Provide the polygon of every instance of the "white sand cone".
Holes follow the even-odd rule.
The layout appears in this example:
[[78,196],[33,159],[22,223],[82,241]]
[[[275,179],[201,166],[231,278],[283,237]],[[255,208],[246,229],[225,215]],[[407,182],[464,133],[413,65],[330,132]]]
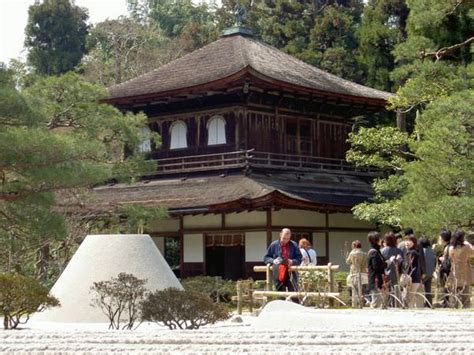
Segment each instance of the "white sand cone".
[[146,288],[151,291],[160,290],[171,287],[182,289],[181,285],[149,235],[89,235],[85,239],[51,290],[51,294],[60,300],[61,306],[49,309],[34,316],[34,321],[63,322],[108,322],[107,318],[100,309],[90,305],[94,295],[90,288],[94,282],[109,280],[123,272],[133,275],[139,279],[147,279]]

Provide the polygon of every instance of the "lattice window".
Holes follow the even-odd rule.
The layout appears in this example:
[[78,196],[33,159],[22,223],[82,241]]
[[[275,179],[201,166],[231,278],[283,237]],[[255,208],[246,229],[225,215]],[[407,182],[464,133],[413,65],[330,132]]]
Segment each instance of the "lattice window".
[[244,238],[242,234],[206,234],[206,247],[223,247],[240,246],[244,246]]

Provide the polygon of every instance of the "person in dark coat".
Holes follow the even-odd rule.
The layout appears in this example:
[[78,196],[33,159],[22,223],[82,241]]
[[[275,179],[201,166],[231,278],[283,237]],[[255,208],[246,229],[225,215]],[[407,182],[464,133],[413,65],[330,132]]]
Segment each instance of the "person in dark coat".
[[418,252],[417,241],[415,236],[411,235],[411,236],[406,237],[405,243],[406,249],[406,273],[411,277],[411,281],[406,290],[405,301],[405,305],[409,308],[415,308],[416,304],[416,294],[419,288],[421,281],[420,252]]
[[431,244],[429,240],[424,236],[420,238],[418,245],[419,244],[423,251],[424,255],[426,270],[425,278],[422,281],[425,298],[426,298],[425,307],[432,307],[432,281],[433,275],[436,265],[436,255],[432,248],[431,249]]
[[384,258],[380,251],[382,239],[378,231],[373,231],[368,234],[368,241],[370,245],[370,249],[368,252],[368,273],[369,291],[372,297],[371,303],[371,307],[377,307],[381,306],[382,302],[381,292],[384,285],[383,278],[384,272],[386,265]]
[[[391,293],[394,294],[395,292],[395,287],[399,282],[399,276],[401,272],[401,267],[403,264],[403,254],[402,250],[397,247],[397,236],[392,232],[388,232],[390,233],[386,233],[384,237],[386,246],[381,250],[381,252],[387,265],[385,272],[389,279],[389,288]],[[393,297],[392,299],[391,297],[389,305],[394,306],[396,301]]]
[[300,265],[302,260],[302,255],[298,246],[294,241],[290,240],[291,236],[291,231],[287,228],[283,228],[280,234],[279,240],[274,241],[270,244],[264,257],[265,264],[271,264],[273,267],[273,276],[275,288],[276,291],[296,291],[298,281],[296,272],[289,272],[289,267]]

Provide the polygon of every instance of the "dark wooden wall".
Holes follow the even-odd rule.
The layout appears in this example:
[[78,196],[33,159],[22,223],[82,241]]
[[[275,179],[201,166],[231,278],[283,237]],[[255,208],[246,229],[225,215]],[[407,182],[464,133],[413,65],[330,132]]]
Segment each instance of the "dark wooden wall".
[[[169,115],[152,119],[151,128],[159,133],[162,138],[162,146],[160,151],[155,151],[150,155],[154,158],[162,158],[219,153],[233,151],[240,149],[255,149],[256,151],[286,154],[291,154],[343,159],[348,148],[346,141],[352,125],[351,121],[337,114],[331,115],[326,113],[310,112],[322,107],[312,103],[297,102],[302,106],[293,105],[289,99],[282,100],[278,103],[258,99],[259,95],[254,95],[249,103],[216,110],[176,115]],[[226,122],[226,145],[207,146],[208,137],[207,124],[214,115],[223,116]],[[170,125],[177,120],[181,120],[187,124],[187,138],[188,148],[170,150]]]

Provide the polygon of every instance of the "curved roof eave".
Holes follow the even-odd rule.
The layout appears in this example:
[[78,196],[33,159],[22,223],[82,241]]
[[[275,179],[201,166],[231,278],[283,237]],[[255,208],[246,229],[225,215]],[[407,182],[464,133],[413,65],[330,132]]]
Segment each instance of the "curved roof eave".
[[379,106],[386,106],[388,98],[393,95],[387,95],[387,99],[362,96],[355,96],[324,90],[298,85],[270,77],[260,72],[249,65],[232,74],[224,77],[219,78],[209,82],[198,84],[192,86],[163,91],[158,91],[151,93],[122,97],[118,97],[106,98],[100,101],[108,103],[124,103],[142,101],[167,96],[180,94],[197,92],[216,87],[239,79],[249,74],[267,83],[289,91],[303,92],[309,95],[314,95],[322,97],[333,97],[352,102],[364,102]]

